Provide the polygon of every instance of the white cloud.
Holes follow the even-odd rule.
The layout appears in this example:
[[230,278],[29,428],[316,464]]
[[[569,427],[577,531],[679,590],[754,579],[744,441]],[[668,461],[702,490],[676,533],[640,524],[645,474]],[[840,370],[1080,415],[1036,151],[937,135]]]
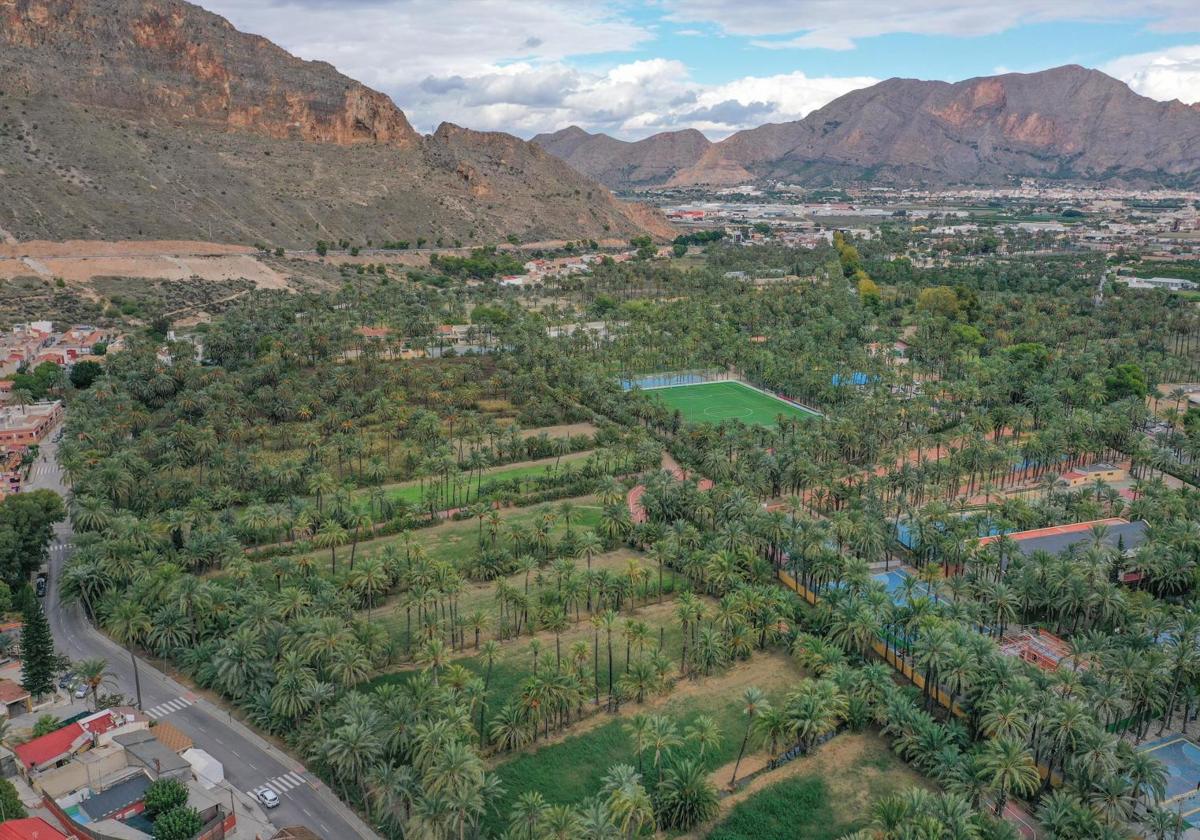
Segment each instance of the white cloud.
[[653,38],[653,33],[598,4],[578,4],[563,0],[327,0],[199,0],[207,8],[230,19],[239,29],[264,35],[300,57],[330,61],[344,73],[372,86],[391,90],[417,84],[426,77],[476,74],[483,68],[521,60],[556,61],[572,56],[625,51]]
[[1167,48],[1161,51],[1138,54],[1122,57],[1108,63],[1100,69],[1125,82],[1135,91],[1143,95],[1160,100],[1178,99],[1188,104],[1200,102],[1200,45]]
[[876,82],[869,77],[810,77],[800,72],[767,77],[748,76],[721,84],[699,84],[681,61],[659,58],[626,61],[585,70],[576,65],[577,57],[629,51],[655,38],[653,27],[640,26],[621,16],[622,4],[577,3],[564,0],[203,0],[205,7],[229,18],[239,29],[264,35],[302,58],[329,61],[345,74],[390,94],[419,130],[430,132],[443,120],[483,130],[503,130],[526,136],[574,124],[633,140],[661,130],[697,127],[715,139],[764,122],[797,119],[843,93]]
[[999,33],[1023,24],[1057,21],[1144,21],[1155,30],[1200,30],[1200,4],[1193,0],[1058,0],[1052,3],[1041,0],[1008,0],[999,4],[993,0],[910,0],[901,4],[892,0],[858,0],[854,3],[834,0],[666,0],[670,19],[684,24],[713,23],[728,33],[762,39],[754,42],[758,47],[795,48],[853,49],[858,39],[894,33],[936,35],[979,36]]
[[632,140],[660,131],[696,127],[715,139],[740,129],[775,122],[798,119],[845,93],[877,82],[871,77],[810,77],[801,72],[765,77],[748,76],[718,85],[704,85],[694,81],[683,63],[662,58],[620,64],[603,72],[589,73],[560,64],[536,66],[521,64],[498,68],[474,77],[461,77],[430,85],[439,95],[415,106],[416,112],[429,108],[454,121],[477,128],[506,130],[527,136],[573,124]]

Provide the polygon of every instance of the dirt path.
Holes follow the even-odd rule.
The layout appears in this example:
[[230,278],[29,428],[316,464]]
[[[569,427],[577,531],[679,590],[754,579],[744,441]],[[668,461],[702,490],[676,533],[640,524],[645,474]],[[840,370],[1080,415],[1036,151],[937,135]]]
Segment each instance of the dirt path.
[[249,293],[243,290],[217,300],[211,301],[201,304],[194,304],[164,313],[164,317],[171,317],[181,313],[227,303],[242,297]]
[[565,424],[524,429],[519,432],[519,436],[523,439],[535,438],[544,432],[549,438],[556,438],[585,435],[594,435],[597,430],[596,426],[589,422],[579,422],[581,423]]

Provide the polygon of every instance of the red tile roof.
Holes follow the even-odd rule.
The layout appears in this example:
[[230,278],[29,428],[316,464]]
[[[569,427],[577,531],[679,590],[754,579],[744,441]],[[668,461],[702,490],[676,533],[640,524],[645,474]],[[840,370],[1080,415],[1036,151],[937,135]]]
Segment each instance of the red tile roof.
[[115,718],[112,712],[104,711],[17,746],[13,750],[17,757],[27,769],[49,765],[78,750],[95,736],[120,726],[124,719]]
[[30,693],[12,680],[5,678],[0,678],[0,703],[7,705],[28,698]]
[[1127,519],[1117,517],[1109,518],[1042,528],[1012,533],[1005,535],[988,536],[979,540],[979,545],[982,546],[999,539],[1003,536],[1018,542],[1028,539],[1034,539],[1043,537],[1089,531],[1094,526],[1099,525],[1110,526],[1122,524],[1129,524]]
[[0,840],[67,840],[67,836],[44,820],[36,817],[32,818],[10,820],[0,824]]
[[26,769],[30,769],[50,764],[75,751],[84,742],[89,739],[79,723],[73,723],[58,730],[15,747],[14,752]]

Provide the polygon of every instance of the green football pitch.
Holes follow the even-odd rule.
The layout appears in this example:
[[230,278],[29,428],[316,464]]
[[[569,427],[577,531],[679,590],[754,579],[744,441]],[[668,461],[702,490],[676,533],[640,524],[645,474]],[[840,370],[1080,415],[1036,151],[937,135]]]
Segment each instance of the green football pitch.
[[707,383],[650,389],[652,393],[670,409],[678,409],[685,421],[697,423],[717,423],[729,419],[737,419],[748,425],[774,426],[780,414],[807,420],[819,415],[748,387],[736,381],[719,381]]

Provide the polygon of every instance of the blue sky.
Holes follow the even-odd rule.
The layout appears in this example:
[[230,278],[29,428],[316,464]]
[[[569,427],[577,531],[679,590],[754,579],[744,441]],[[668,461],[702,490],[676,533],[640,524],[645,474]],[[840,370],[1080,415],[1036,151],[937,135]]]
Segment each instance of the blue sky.
[[1102,69],[1151,98],[1200,102],[1200,0],[1011,0],[988,3],[957,0],[855,0],[676,0],[585,2],[558,0],[200,0],[240,28],[266,36],[303,58],[328,60],[345,73],[391,95],[421,131],[431,131],[444,119],[474,128],[510,131],[525,137],[573,124],[632,140],[658,131],[694,127],[715,139],[761,123],[797,119],[842,94],[894,75],[951,81],[1003,72],[1029,72],[1069,63]]

